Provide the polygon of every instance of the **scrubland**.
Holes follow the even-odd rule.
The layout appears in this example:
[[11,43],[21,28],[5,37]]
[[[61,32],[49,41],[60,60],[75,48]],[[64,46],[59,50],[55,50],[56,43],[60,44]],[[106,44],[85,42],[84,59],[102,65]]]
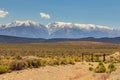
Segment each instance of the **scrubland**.
[[[96,42],[85,42],[83,41],[79,42],[75,41],[77,42],[65,42],[45,43],[41,43],[21,44],[0,44],[0,80],[26,80],[28,76],[30,80],[76,80],[108,80],[106,79],[111,80],[119,80],[120,78],[115,78],[110,75],[112,74],[112,75],[116,74],[120,75],[118,66],[120,61],[120,57],[119,53],[120,49],[120,45],[119,44],[115,44]],[[102,55],[105,54],[106,59],[107,60],[103,61],[103,56],[95,56],[98,55]],[[93,60],[91,60],[91,54],[93,54]],[[86,54],[88,55],[84,55],[84,61],[83,58],[82,54]],[[110,60],[110,58],[112,55],[112,60]],[[35,77],[31,77],[28,75],[31,75]],[[21,76],[24,74],[26,76]],[[8,75],[9,77],[9,78],[7,77]],[[112,78],[110,79],[109,79],[110,77]],[[17,76],[12,76],[15,75]],[[50,76],[51,74],[51,78]]]

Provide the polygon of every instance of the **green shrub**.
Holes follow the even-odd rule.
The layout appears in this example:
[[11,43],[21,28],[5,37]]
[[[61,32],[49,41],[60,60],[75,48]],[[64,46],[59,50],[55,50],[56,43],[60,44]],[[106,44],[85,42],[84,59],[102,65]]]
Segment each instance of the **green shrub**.
[[89,63],[90,66],[95,66],[91,63]]
[[69,65],[70,64],[74,65],[75,63],[76,62],[72,59],[70,59],[69,61]]
[[71,57],[64,57],[66,58],[61,58],[60,60],[60,64],[66,65],[69,64],[75,64],[74,58],[73,60]]
[[35,59],[33,60],[32,61],[32,67],[37,68],[41,66],[40,61],[39,59]]
[[112,63],[118,63],[118,61],[116,60],[112,60]]
[[91,60],[92,59],[88,56],[85,56],[84,59],[86,62],[90,62]]
[[95,72],[98,73],[102,73],[106,72],[106,69],[103,63],[101,62],[100,61],[98,65],[95,69]]
[[53,65],[60,65],[60,61],[56,59],[53,60]]
[[75,56],[73,56],[74,61],[77,62],[81,62],[81,57]]
[[33,61],[30,59],[26,60],[26,61],[28,65],[28,68],[33,68],[33,64],[32,66]]
[[35,59],[30,59],[26,61],[28,62],[27,63],[29,68],[37,68],[41,66],[46,66],[47,62],[47,60]]
[[67,65],[68,63],[67,59],[65,58],[61,58],[60,60],[61,64]]
[[18,55],[19,56],[15,56],[15,59],[21,60],[22,58],[22,56]]
[[20,70],[24,69],[28,67],[28,64],[24,61],[15,61],[10,64],[10,69],[13,70]]
[[94,59],[95,62],[100,62],[100,60],[98,56],[95,56]]
[[9,66],[1,65],[0,66],[0,74],[2,74],[10,71],[10,70]]
[[114,64],[115,63],[112,63],[108,65],[108,70],[110,73],[116,70],[117,69]]
[[42,66],[46,66],[47,64],[47,60],[43,60],[45,59],[41,60],[40,61],[40,65]]
[[28,67],[31,68],[37,68],[41,66],[41,62],[40,59],[31,59],[27,60]]
[[93,67],[89,67],[89,70],[92,71],[94,70]]
[[48,61],[48,65],[49,65],[53,66],[54,64],[54,60],[53,59],[49,59]]
[[55,65],[60,65],[61,64],[59,59],[49,59],[48,61],[48,65],[52,65],[50,66]]

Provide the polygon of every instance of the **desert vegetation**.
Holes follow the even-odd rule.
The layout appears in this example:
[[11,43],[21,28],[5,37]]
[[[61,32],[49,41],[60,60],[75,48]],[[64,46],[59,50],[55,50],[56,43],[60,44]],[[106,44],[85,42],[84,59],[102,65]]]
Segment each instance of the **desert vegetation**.
[[[0,44],[0,74],[17,70],[22,70],[28,68],[36,68],[43,67],[47,65],[65,65],[70,64],[74,65],[76,62],[80,62],[84,60],[84,61],[91,62],[99,62],[99,63],[97,67],[96,68],[90,67],[89,69],[90,71],[101,72],[106,72],[106,68],[104,65],[104,63],[110,62],[106,60],[104,62],[103,59],[104,57],[112,54],[115,52],[120,50],[120,45],[116,44],[105,43],[95,42],[57,42],[59,43],[55,42],[57,43],[40,43],[22,44]],[[109,72],[115,71],[115,66],[113,63],[108,66],[108,68]],[[109,70],[111,67],[112,69],[112,71]],[[119,62],[119,59],[115,61]],[[103,61],[102,63],[99,61]],[[100,56],[97,55],[100,54]],[[85,54],[87,55],[84,55]]]

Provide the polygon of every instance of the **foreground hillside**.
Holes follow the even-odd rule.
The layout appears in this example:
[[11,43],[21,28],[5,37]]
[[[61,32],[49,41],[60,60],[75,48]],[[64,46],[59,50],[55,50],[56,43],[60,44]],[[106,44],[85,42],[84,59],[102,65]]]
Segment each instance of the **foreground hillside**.
[[[31,69],[23,70],[21,71],[17,71],[10,73],[0,75],[0,80],[120,80],[120,67],[119,69],[120,64],[117,64],[117,70],[114,72],[110,74],[104,73],[95,73],[91,71],[89,71],[89,63],[85,62],[83,63],[77,63],[74,65],[69,65],[53,66],[48,66],[39,68]],[[98,64],[96,63],[90,63],[94,65],[94,66]]]
[[[0,44],[0,80],[46,80],[106,80],[108,77],[108,80],[118,80],[120,79],[119,75],[118,77],[120,71],[119,69],[120,55],[119,50],[120,52],[120,45],[118,44],[114,44],[98,42],[82,41],[70,41],[66,42],[61,42],[41,43],[21,44]],[[107,66],[110,65],[111,61],[114,67],[111,69],[114,69],[110,75],[107,73],[110,73],[111,72],[110,67]],[[98,63],[99,63],[101,68],[99,70],[99,67],[97,67]],[[113,58],[112,62],[111,60],[111,55]],[[102,68],[101,66],[103,63]],[[105,67],[103,67],[104,66],[105,64]]]

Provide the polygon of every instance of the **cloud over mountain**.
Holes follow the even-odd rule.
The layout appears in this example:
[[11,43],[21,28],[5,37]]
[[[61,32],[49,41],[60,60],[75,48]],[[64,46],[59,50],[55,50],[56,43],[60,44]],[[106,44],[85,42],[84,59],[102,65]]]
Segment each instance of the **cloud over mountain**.
[[50,19],[51,18],[49,14],[42,12],[40,14],[41,18]]

